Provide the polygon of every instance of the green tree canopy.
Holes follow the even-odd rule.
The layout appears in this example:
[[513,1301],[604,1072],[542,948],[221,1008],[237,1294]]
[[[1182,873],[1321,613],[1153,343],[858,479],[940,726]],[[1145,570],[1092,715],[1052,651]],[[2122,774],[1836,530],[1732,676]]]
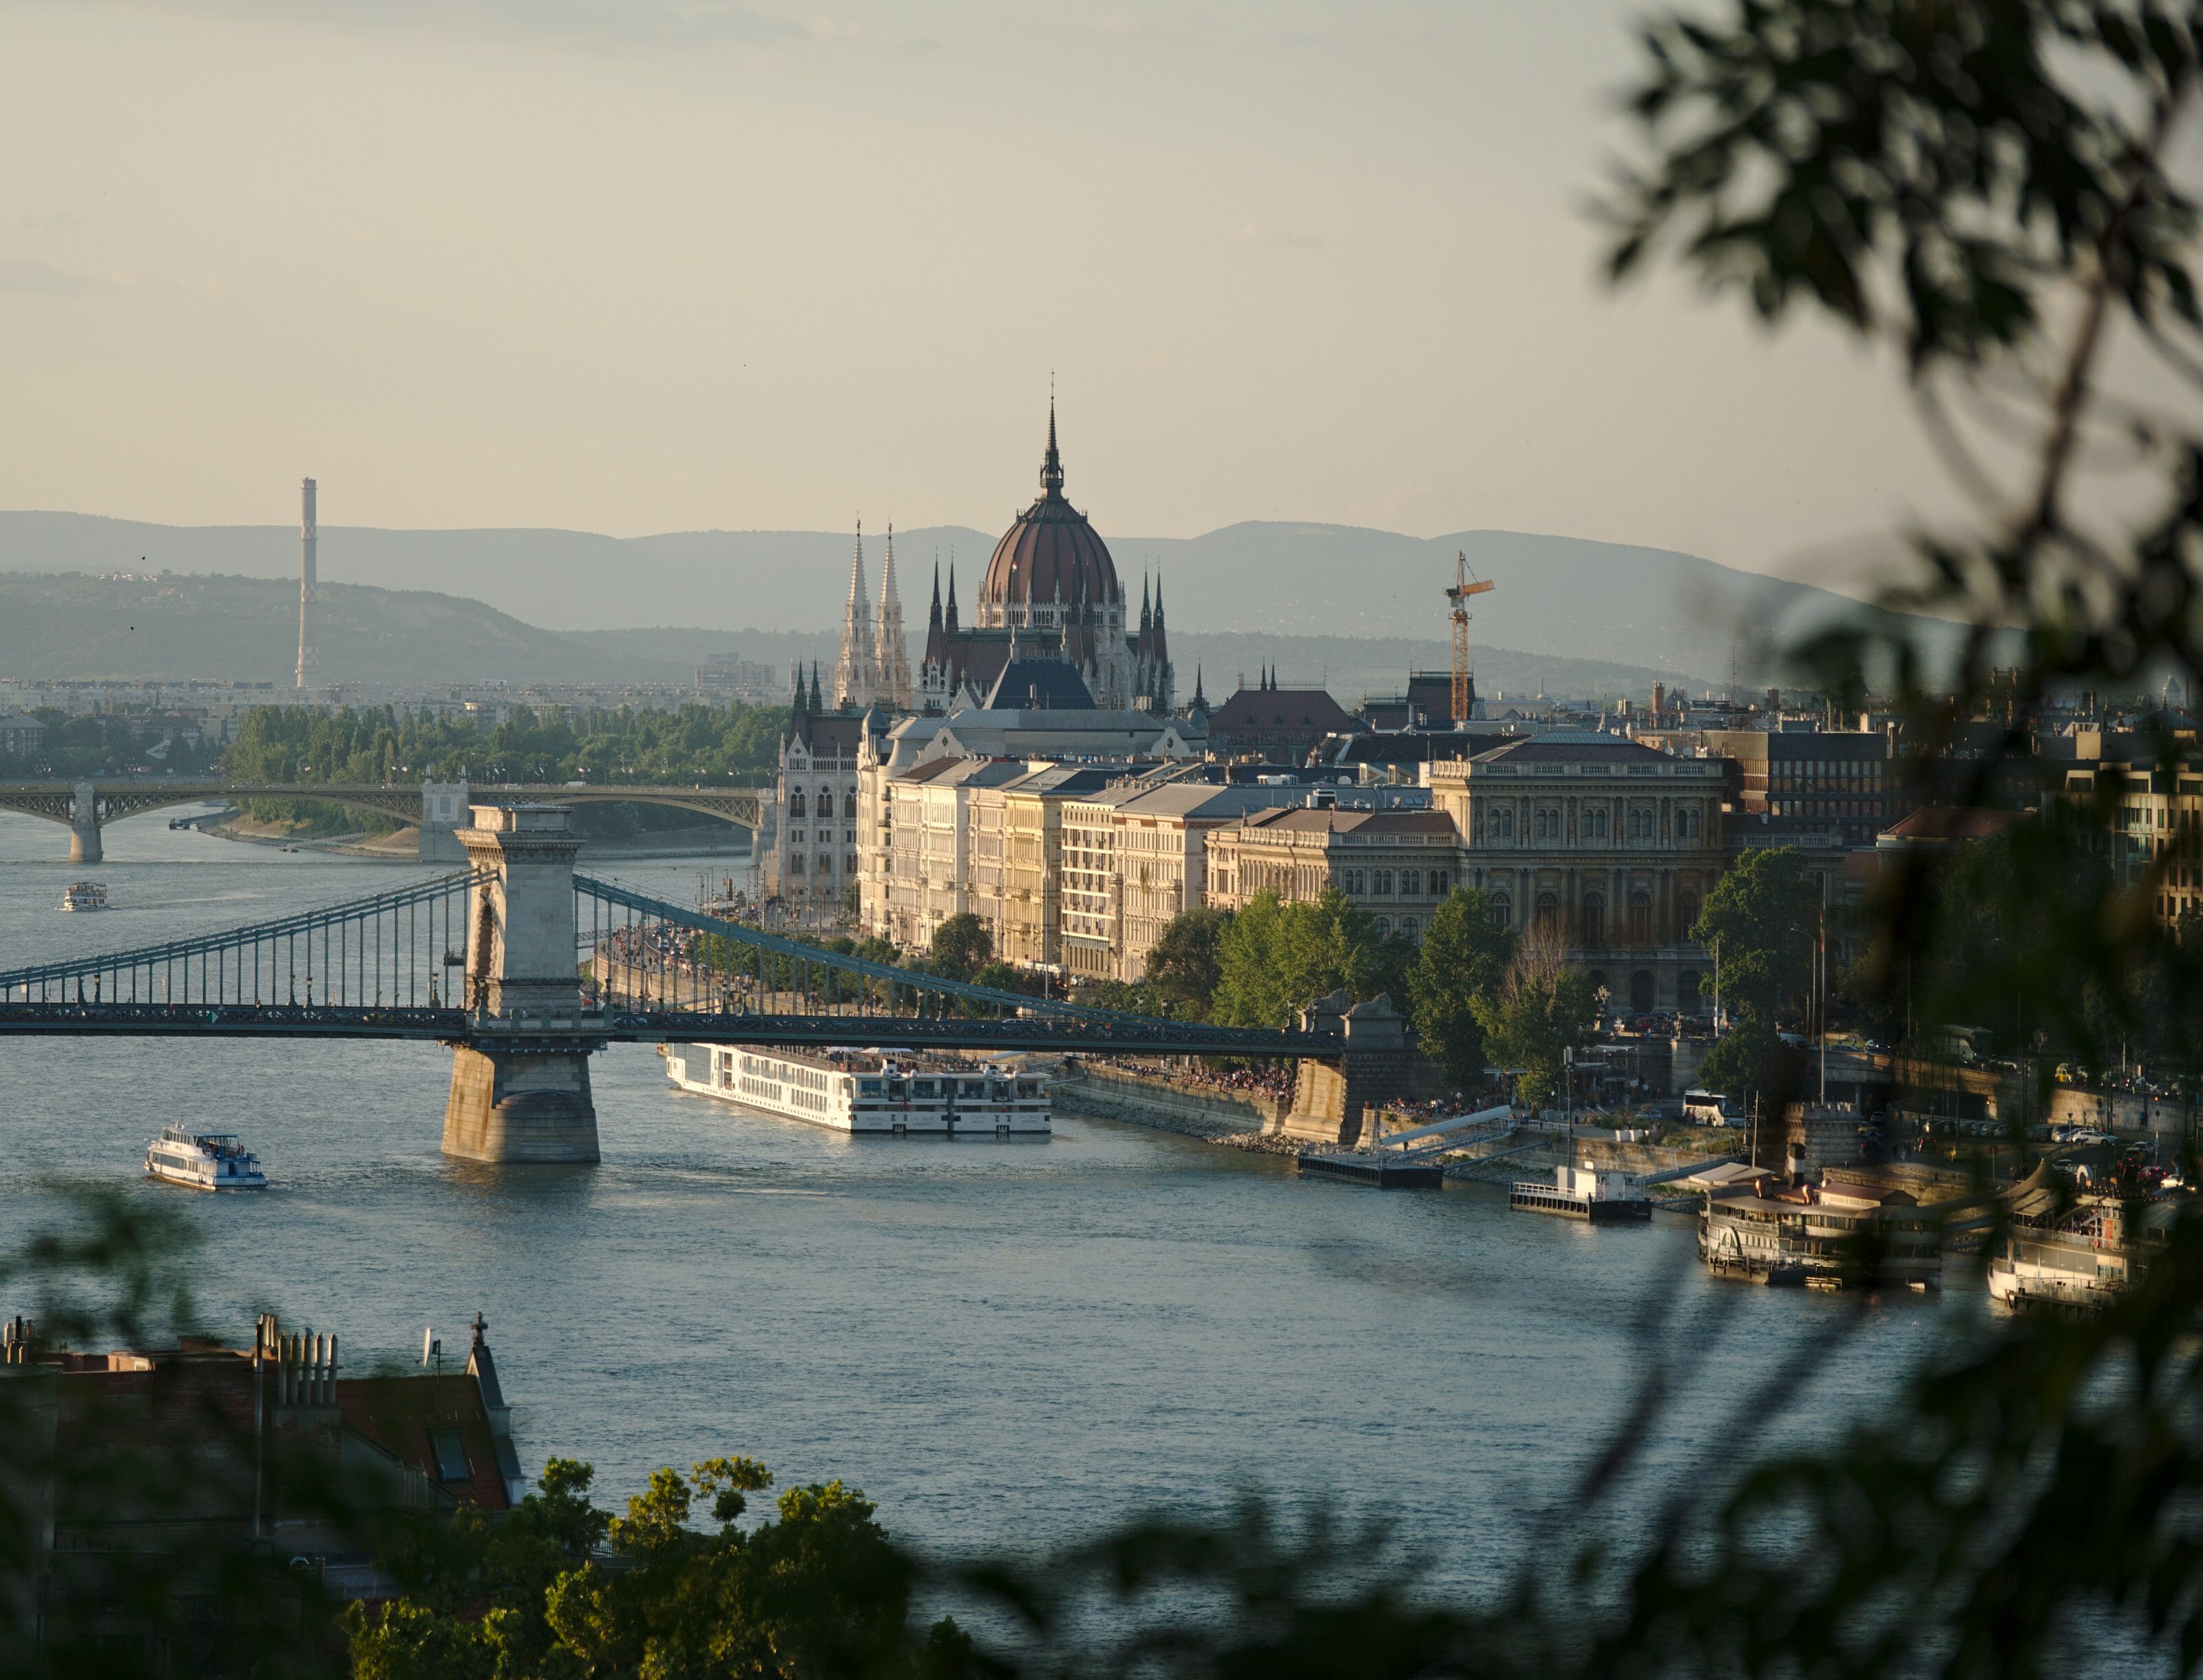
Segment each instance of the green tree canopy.
[[1145,977],[1181,1016],[1206,1018],[1221,977],[1221,956],[1224,934],[1231,920],[1231,911],[1202,905],[1179,913],[1168,923],[1145,958]]
[[1810,988],[1820,900],[1804,870],[1805,855],[1795,847],[1745,850],[1710,892],[1690,936],[1716,955],[1723,1011],[1733,1017],[1757,1016],[1771,1024]]
[[1235,914],[1220,937],[1213,1018],[1226,1025],[1286,1027],[1315,999],[1342,988],[1355,1001],[1402,989],[1413,946],[1378,933],[1373,918],[1357,909],[1336,888],[1327,888],[1316,901],[1284,905],[1274,892],[1261,893]]
[[975,914],[966,911],[948,917],[935,931],[930,945],[931,971],[944,978],[966,982],[988,964],[994,954],[993,935],[985,923]]
[[1469,1006],[1485,1036],[1489,1052],[1502,1066],[1519,1070],[1516,1097],[1533,1108],[1548,1104],[1560,1089],[1566,1051],[1587,1041],[1595,1029],[1599,998],[1587,975],[1566,964],[1562,941],[1556,931],[1533,928],[1517,946],[1499,983],[1472,997]]
[[1494,991],[1503,982],[1514,955],[1516,940],[1511,930],[1497,922],[1487,894],[1479,889],[1458,888],[1432,914],[1420,951],[1406,977],[1409,1012],[1426,1052],[1439,1062],[1456,1085],[1469,1088],[1481,1077],[1487,1063],[1484,1028],[1473,1006],[1477,995]]

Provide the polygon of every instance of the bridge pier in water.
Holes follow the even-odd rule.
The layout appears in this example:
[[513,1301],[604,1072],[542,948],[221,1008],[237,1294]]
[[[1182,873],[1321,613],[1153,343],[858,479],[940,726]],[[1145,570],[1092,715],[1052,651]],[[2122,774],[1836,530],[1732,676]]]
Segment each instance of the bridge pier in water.
[[97,864],[103,860],[97,791],[92,781],[81,781],[75,785],[70,805],[70,862]]
[[1385,994],[1350,1007],[1343,990],[1317,1000],[1302,1016],[1303,1030],[1338,1033],[1343,1037],[1343,1052],[1335,1059],[1302,1058],[1298,1064],[1292,1107],[1279,1128],[1285,1136],[1332,1147],[1353,1147],[1361,1141],[1367,1116],[1400,1097],[1405,1090],[1409,1057],[1404,1021]]
[[588,1058],[599,1044],[583,1031],[576,959],[573,872],[582,842],[564,805],[473,805],[473,826],[455,831],[468,860],[484,874],[471,893],[464,1002],[475,1024],[468,1042],[456,1047],[441,1147],[447,1156],[487,1163],[595,1163],[600,1157]]

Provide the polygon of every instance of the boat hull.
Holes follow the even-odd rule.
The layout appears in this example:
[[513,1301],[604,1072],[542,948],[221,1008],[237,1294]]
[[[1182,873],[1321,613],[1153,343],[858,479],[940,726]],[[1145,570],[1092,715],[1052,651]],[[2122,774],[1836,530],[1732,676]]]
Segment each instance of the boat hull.
[[[878,1075],[743,1047],[699,1044],[666,1046],[668,1079],[677,1090],[712,1098],[771,1117],[788,1119],[848,1135],[879,1137],[972,1137],[1044,1140],[1052,1135],[1052,1116],[1043,1082],[1028,1076],[1007,1077],[965,1070],[931,1070],[891,1082]],[[936,1094],[895,1098],[859,1094],[865,1084],[932,1085]],[[1022,1087],[1037,1094],[997,1098],[993,1086],[1016,1092]]]

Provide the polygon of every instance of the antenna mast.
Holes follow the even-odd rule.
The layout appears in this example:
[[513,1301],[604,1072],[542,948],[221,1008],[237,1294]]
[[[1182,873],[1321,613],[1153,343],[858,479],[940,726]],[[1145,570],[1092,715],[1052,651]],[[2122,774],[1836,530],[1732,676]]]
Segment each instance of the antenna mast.
[[1451,710],[1456,726],[1467,722],[1471,707],[1468,628],[1472,616],[1467,604],[1469,597],[1492,591],[1497,586],[1493,581],[1476,580],[1466,564],[1465,551],[1457,551],[1457,583],[1444,592],[1451,604],[1452,633]]

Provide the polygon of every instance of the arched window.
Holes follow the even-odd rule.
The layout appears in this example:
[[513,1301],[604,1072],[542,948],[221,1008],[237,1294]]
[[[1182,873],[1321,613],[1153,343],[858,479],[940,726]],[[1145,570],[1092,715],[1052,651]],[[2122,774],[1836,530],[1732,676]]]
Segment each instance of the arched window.
[[791,817],[802,818],[806,816],[806,804],[805,793],[800,788],[790,794],[789,811]]
[[1536,924],[1541,928],[1550,928],[1556,923],[1559,914],[1559,903],[1556,894],[1550,893],[1540,893],[1535,902]]
[[1490,901],[1492,920],[1496,926],[1504,928],[1513,925],[1513,907],[1510,895],[1503,893],[1492,894]]
[[1385,917],[1379,917],[1376,920],[1376,929],[1380,936],[1388,935],[1391,933],[1391,918]]
[[1634,893],[1629,900],[1629,931],[1631,944],[1641,946],[1653,943],[1652,906],[1649,894]]
[[1594,949],[1603,947],[1605,942],[1605,907],[1603,895],[1593,893],[1586,895],[1582,904],[1582,941],[1585,946]]
[[1377,896],[1391,896],[1392,890],[1392,871],[1389,869],[1377,869],[1373,871],[1374,892]]
[[1654,1006],[1656,990],[1654,976],[1650,970],[1639,970],[1633,974],[1630,984],[1632,1009],[1639,1015],[1649,1013]]
[[1698,920],[1699,911],[1698,902],[1693,894],[1686,892],[1680,895],[1678,901],[1679,931],[1680,937],[1686,939],[1691,936],[1691,930]]
[[1445,897],[1450,891],[1450,872],[1443,869],[1429,871],[1429,887],[1431,894],[1435,897]]
[[854,789],[845,791],[843,801],[844,816],[849,819],[854,819],[858,814],[857,806],[857,796]]
[[1400,891],[1402,896],[1420,897],[1421,893],[1420,871],[1413,869],[1401,871]]
[[823,787],[818,790],[817,808],[819,816],[823,818],[830,819],[834,811],[833,793],[831,788]]
[[789,871],[792,875],[800,876],[805,874],[805,858],[800,854],[796,854],[790,858]]
[[1512,840],[1514,833],[1514,813],[1504,809],[1493,812],[1491,818],[1491,833],[1496,839]]
[[1586,840],[1604,840],[1607,837],[1607,812],[1602,809],[1593,808],[1585,812],[1583,826]]
[[1417,917],[1403,917],[1400,926],[1401,935],[1409,941],[1420,943],[1420,925]]
[[1677,835],[1680,840],[1696,840],[1699,835],[1700,814],[1695,808],[1687,806],[1679,809],[1677,815]]

